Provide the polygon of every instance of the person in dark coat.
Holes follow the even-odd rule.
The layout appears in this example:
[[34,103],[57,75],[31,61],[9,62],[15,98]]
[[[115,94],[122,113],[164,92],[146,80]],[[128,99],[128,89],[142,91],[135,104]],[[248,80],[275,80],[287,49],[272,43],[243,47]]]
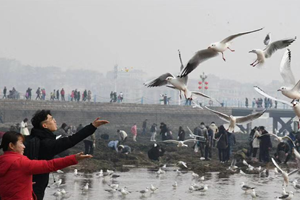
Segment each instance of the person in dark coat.
[[149,159],[156,161],[159,161],[159,157],[163,156],[165,151],[165,150],[155,143],[154,143],[152,147],[148,152],[148,155]]
[[277,145],[277,149],[275,155],[276,160],[280,163],[284,160],[281,160],[280,157],[280,153],[281,151],[285,153],[285,159],[284,164],[287,164],[288,160],[291,158],[292,152],[290,147],[289,144],[288,144],[285,142],[281,142]]
[[259,161],[262,162],[268,162],[270,161],[270,157],[269,152],[271,150],[272,146],[271,140],[270,136],[267,131],[266,131],[264,126],[260,126],[258,129],[258,130],[261,135],[261,136],[257,137],[260,139],[260,146]]
[[162,122],[161,121],[160,130],[161,128],[160,134],[162,138],[162,140],[167,140],[168,138],[168,129],[166,124]]
[[[99,117],[90,124],[86,126],[78,132],[70,136],[57,139],[53,132],[57,130],[57,126],[56,121],[51,114],[50,110],[38,110],[34,115],[31,120],[33,127],[31,131],[31,135],[36,137],[40,139],[39,153],[38,160],[50,160],[54,158],[54,156],[74,146],[81,141],[87,137],[93,134],[99,126],[109,123],[108,121],[104,120],[99,120]],[[35,182],[33,188],[38,200],[42,200],[44,197],[44,193],[49,181],[49,173],[33,175],[33,182]]]
[[178,136],[178,140],[180,141],[184,141],[185,139],[185,132],[182,127],[182,126],[179,127]]
[[226,150],[228,146],[228,139],[227,132],[223,125],[222,124],[219,128],[219,132],[217,133],[216,133],[215,137],[217,141],[217,146],[219,153],[219,159],[221,163],[224,163],[226,161],[226,157],[227,153]]

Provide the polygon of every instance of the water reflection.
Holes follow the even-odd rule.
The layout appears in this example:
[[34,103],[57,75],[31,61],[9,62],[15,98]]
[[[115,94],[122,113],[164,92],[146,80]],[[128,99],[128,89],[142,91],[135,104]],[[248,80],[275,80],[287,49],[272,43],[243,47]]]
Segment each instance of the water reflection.
[[[62,187],[66,192],[66,194],[57,197],[53,195],[58,189],[52,184],[54,181],[53,176],[50,176],[50,183],[51,187],[46,190],[45,199],[50,200],[66,199],[79,200],[108,199],[162,199],[166,200],[170,199],[181,200],[207,199],[214,200],[234,200],[253,199],[250,195],[245,193],[240,186],[243,181],[247,184],[256,188],[256,193],[260,196],[259,199],[273,199],[276,197],[281,196],[282,188],[282,177],[280,176],[275,178],[273,171],[270,172],[270,176],[266,178],[259,178],[258,175],[243,175],[237,174],[227,177],[219,176],[219,173],[209,173],[205,174],[205,180],[201,181],[192,177],[192,171],[178,176],[174,168],[168,168],[167,173],[157,176],[156,172],[144,169],[132,169],[130,172],[118,173],[121,177],[114,179],[107,177],[97,177],[96,173],[90,174],[82,174],[79,176],[75,177],[73,173],[59,174],[53,174],[56,181],[62,178],[63,182]],[[110,189],[109,184],[113,183],[119,185],[119,188],[126,187],[131,192],[127,195],[122,195],[119,191],[114,192],[104,191]],[[191,192],[189,188],[193,183],[200,185],[206,184],[209,186],[208,191],[204,192],[195,191]],[[144,190],[152,184],[158,188],[153,194],[150,190],[144,195],[141,195],[139,191]],[[83,188],[87,183],[89,183],[89,188],[87,192],[83,192]],[[286,191],[294,191],[291,184]],[[296,174],[291,177],[292,180],[300,176]],[[296,193],[293,199],[298,199],[300,195]],[[177,184],[176,189],[172,186],[176,180]]]

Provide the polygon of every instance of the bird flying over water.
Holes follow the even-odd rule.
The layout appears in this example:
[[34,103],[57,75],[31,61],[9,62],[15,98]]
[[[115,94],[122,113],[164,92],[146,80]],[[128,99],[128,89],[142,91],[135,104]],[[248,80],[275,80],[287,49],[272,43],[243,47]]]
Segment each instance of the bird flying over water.
[[266,110],[266,109],[260,112],[255,113],[247,115],[247,116],[240,117],[236,117],[231,115],[230,116],[225,114],[218,111],[213,110],[205,106],[204,108],[216,114],[221,119],[229,123],[228,131],[231,132],[233,132],[236,125],[237,124],[250,122],[258,118],[263,115]]

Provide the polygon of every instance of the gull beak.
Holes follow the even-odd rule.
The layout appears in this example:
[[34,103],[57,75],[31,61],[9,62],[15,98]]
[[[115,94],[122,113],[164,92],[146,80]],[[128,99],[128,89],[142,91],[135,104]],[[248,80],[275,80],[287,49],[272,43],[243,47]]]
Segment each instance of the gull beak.
[[251,50],[251,51],[248,52],[250,53],[255,53],[255,50]]
[[279,91],[281,91],[281,89],[276,90]]

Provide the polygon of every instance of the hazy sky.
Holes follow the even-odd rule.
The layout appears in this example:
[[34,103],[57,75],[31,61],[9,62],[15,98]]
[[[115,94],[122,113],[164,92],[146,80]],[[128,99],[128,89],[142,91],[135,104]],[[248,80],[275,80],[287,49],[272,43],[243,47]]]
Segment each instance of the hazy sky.
[[[282,80],[279,71],[279,66],[284,50],[277,51],[265,65],[263,69],[254,69],[249,65],[255,58],[255,54],[248,54],[249,50],[260,48],[264,48],[263,39],[267,33],[271,32],[273,41],[290,37],[300,36],[299,20],[300,2],[296,0],[279,1],[275,0],[253,0],[249,1],[233,0],[214,0],[208,1],[198,0],[83,0],[0,0],[0,57],[10,58],[19,60],[22,64],[36,66],[55,66],[67,69],[92,69],[101,72],[110,71],[116,63],[121,67],[130,67],[143,70],[149,74],[155,76],[165,72],[178,73],[179,69],[178,49],[181,50],[183,60],[185,65],[197,50],[207,48],[210,43],[219,41],[230,35],[259,28],[266,27],[262,31],[235,39],[231,47],[235,52],[225,51],[226,63],[222,60],[221,55],[203,63],[189,76],[197,79],[203,71],[221,77],[233,79],[244,82],[260,81],[266,83],[272,80]],[[296,79],[300,79],[300,41],[296,41],[290,47],[292,54],[292,66]]]

